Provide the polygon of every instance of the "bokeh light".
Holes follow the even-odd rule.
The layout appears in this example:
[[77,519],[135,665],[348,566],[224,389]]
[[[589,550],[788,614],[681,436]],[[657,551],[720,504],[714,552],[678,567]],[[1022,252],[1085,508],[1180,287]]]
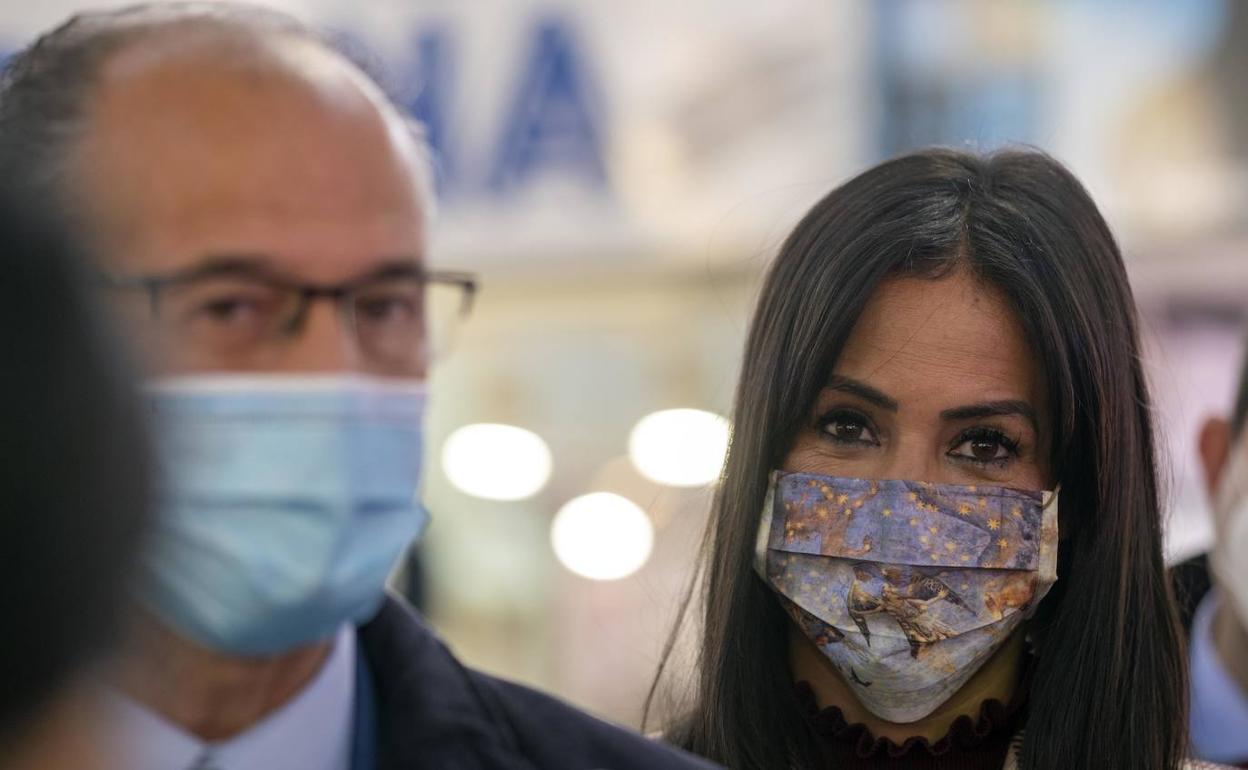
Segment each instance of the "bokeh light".
[[447,477],[456,488],[470,495],[491,500],[512,501],[530,498],[542,489],[550,478],[552,467],[551,453],[545,441],[534,432],[515,426],[500,424],[482,423],[463,426],[456,430],[447,438],[442,451],[442,466]]
[[627,498],[609,492],[596,492],[574,498],[564,505],[555,516],[551,529],[551,542],[558,560],[572,572],[586,578],[603,581],[622,579],[634,573],[646,563],[652,550],[654,533],[650,519],[642,509]]
[[679,408],[654,412],[641,419],[632,430],[629,440],[629,455],[639,472],[653,481],[670,486],[685,487],[706,485],[715,481],[720,473],[728,446],[730,430],[728,421],[719,415],[698,409]]

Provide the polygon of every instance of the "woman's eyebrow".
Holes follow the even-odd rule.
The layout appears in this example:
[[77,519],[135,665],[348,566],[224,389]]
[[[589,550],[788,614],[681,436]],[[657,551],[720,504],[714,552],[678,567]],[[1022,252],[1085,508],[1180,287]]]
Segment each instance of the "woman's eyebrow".
[[898,402],[874,387],[860,381],[838,375],[832,375],[828,381],[826,387],[833,390],[849,393],[858,397],[882,409],[892,412],[898,411]]
[[940,415],[941,419],[947,421],[957,421],[995,416],[1014,415],[1020,415],[1027,419],[1032,425],[1033,429],[1037,429],[1037,422],[1034,408],[1027,402],[1020,400],[1001,400],[952,408],[943,410]]

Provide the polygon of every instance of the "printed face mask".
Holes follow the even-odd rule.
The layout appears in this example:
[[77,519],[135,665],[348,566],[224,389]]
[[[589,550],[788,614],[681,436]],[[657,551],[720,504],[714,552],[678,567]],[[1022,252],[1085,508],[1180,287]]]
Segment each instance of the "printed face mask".
[[996,487],[939,485],[901,480],[846,479],[801,473],[775,473],[772,478],[758,534],[754,569],[774,589],[787,612],[837,669],[865,707],[882,719],[902,724],[923,719],[953,695],[1033,611],[1056,579],[1057,509],[1054,493],[1029,492]]

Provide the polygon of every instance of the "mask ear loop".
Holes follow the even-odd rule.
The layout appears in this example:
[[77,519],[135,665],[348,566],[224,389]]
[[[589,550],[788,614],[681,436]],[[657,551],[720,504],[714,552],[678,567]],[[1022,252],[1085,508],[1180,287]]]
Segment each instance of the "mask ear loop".
[[[1210,553],[1210,568],[1219,583],[1225,586],[1235,586],[1241,579],[1231,565],[1241,557],[1235,546],[1237,532],[1236,527],[1248,527],[1248,522],[1237,521],[1237,517],[1248,517],[1248,444],[1248,437],[1242,437],[1231,448],[1231,455],[1223,472],[1223,477],[1213,497],[1211,509],[1215,538]],[[1243,604],[1231,601],[1231,606],[1240,617],[1248,615],[1248,610],[1243,609]],[[1223,601],[1229,598],[1227,589],[1222,589]]]
[[[1045,575],[1052,575],[1052,583],[1057,581],[1057,556],[1061,541],[1059,527],[1059,506],[1058,502],[1062,484],[1058,483],[1051,491],[1042,492],[1041,511],[1042,515],[1040,561],[1038,574],[1042,580]],[[1031,628],[1031,622],[1043,601],[1043,596],[1033,607],[1030,616],[1025,620],[1027,624],[1024,639],[1024,644],[1028,653],[1038,659],[1041,654],[1041,645]],[[1051,542],[1050,547],[1045,547],[1046,531],[1050,531],[1048,538]]]
[[1051,490],[1046,490],[1041,493],[1042,497],[1042,510],[1046,509],[1050,506],[1055,505],[1061,491],[1061,484],[1060,482]]
[[767,578],[767,569],[766,564],[774,511],[774,501],[775,491],[780,475],[780,471],[773,471],[769,476],[769,482],[760,518],[759,526],[756,537],[753,564],[756,574],[766,582]]
[[1213,495],[1212,506],[1215,532],[1225,531],[1229,518],[1237,503],[1248,496],[1248,435],[1230,447],[1230,458],[1226,465],[1221,482]]

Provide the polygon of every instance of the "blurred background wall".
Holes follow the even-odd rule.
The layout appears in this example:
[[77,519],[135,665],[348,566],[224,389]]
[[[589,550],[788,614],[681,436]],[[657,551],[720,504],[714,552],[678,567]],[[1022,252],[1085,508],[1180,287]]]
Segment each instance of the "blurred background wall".
[[[1191,438],[1202,416],[1229,406],[1248,295],[1248,4],[1224,0],[844,0],[690,0],[678,3],[649,0],[289,0],[273,3],[329,31],[424,123],[436,154],[440,207],[432,258],[436,265],[480,271],[484,283],[475,312],[436,373],[425,493],[435,521],[419,553],[420,574],[405,577],[436,624],[469,663],[552,690],[602,715],[633,724],[692,566],[726,435],[726,421],[755,288],[769,258],[803,210],[839,182],[888,156],[934,143],[986,150],[1019,142],[1042,147],[1070,165],[1092,191],[1124,245],[1146,324],[1149,360],[1170,463],[1169,555],[1176,559],[1206,547],[1209,536]],[[108,3],[0,0],[0,45],[10,52],[71,12]]]

